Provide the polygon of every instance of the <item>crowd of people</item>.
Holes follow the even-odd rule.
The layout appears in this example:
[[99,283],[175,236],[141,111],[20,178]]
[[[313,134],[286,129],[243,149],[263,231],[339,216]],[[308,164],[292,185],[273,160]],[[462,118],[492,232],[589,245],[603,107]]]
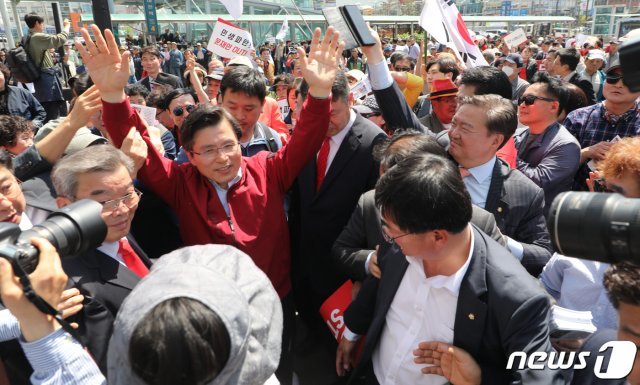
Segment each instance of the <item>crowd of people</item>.
[[[477,41],[489,66],[465,67],[452,45],[381,38],[371,29],[376,45],[347,49],[332,26],[297,45],[290,41],[259,45],[251,57],[217,58],[199,42],[191,46],[167,29],[157,44],[143,45],[144,39],[119,46],[110,30],[82,30],[83,43],[69,44],[69,23],[58,35],[45,35],[42,17],[32,14],[25,16],[30,38],[25,47],[42,74],[31,86],[14,81],[10,67],[0,62],[0,220],[26,230],[42,222],[51,212],[84,199],[100,202],[107,231],[103,244],[74,258],[64,258],[44,239],[32,241],[40,251],[39,264],[30,277],[34,290],[74,327],[62,328],[57,318],[41,313],[30,301],[9,262],[0,257],[0,293],[6,309],[0,311],[0,384],[347,384],[640,384],[640,362],[622,380],[596,379],[592,362],[583,370],[508,364],[513,353],[591,352],[594,358],[603,342],[619,339],[640,343],[640,266],[630,262],[610,263],[582,260],[554,252],[547,221],[554,198],[566,191],[609,192],[640,199],[640,93],[628,89],[617,51],[620,41],[590,41],[576,47],[576,39],[541,37],[512,48],[500,39]],[[553,326],[552,305],[590,313],[597,332],[576,338],[557,333]],[[73,68],[68,81],[73,97],[67,104],[52,51],[62,47]]]

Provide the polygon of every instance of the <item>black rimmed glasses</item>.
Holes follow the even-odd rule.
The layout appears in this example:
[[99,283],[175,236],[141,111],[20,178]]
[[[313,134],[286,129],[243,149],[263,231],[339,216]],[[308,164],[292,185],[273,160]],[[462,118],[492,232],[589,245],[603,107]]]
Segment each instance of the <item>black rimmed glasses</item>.
[[183,106],[178,106],[173,109],[173,114],[176,116],[182,116],[185,110],[189,113],[193,112],[197,106],[190,104],[187,105]]
[[386,225],[382,225],[382,233],[384,240],[390,244],[393,244],[398,239],[406,236],[411,234],[412,233],[407,233],[392,237],[388,234],[386,228],[387,228]]

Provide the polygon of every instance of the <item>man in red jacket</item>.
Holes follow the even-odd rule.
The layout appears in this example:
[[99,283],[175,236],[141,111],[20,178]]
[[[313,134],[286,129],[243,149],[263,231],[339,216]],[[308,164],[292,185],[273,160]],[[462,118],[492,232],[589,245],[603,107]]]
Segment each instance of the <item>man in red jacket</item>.
[[319,28],[314,33],[311,50],[308,59],[300,49],[303,75],[309,86],[309,94],[296,127],[296,134],[286,146],[276,153],[263,152],[251,158],[242,158],[239,144],[240,128],[233,118],[221,108],[208,105],[201,106],[194,110],[185,121],[180,132],[181,142],[191,162],[179,165],[163,157],[150,142],[145,124],[130,106],[123,91],[128,79],[128,51],[121,56],[111,30],[105,30],[106,42],[97,26],[92,26],[95,44],[86,30],[82,31],[87,47],[76,44],[96,86],[100,91],[103,102],[103,121],[115,145],[119,146],[132,126],[138,129],[148,146],[148,156],[138,175],[142,182],[174,208],[180,224],[182,239],[186,245],[217,243],[232,245],[247,253],[268,276],[283,302],[286,317],[288,308],[292,309],[289,294],[291,290],[289,235],[283,204],[284,197],[303,166],[308,163],[321,147],[329,123],[331,104],[330,92],[338,69],[337,61],[344,44],[338,42],[339,34],[329,27],[323,40]]

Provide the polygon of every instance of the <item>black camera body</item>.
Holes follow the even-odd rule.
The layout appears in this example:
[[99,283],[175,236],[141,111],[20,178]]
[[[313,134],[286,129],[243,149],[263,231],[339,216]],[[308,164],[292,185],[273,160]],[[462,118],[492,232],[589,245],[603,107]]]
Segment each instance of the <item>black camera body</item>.
[[619,49],[620,62],[624,76],[624,83],[632,92],[636,92],[640,91],[640,66],[638,66],[638,62],[640,62],[640,37],[635,38],[624,42]]
[[107,232],[107,227],[101,216],[102,205],[92,200],[85,199],[73,203],[50,214],[47,220],[29,230],[21,231],[18,225],[11,223],[0,223],[0,257],[7,259],[11,262],[15,262],[28,274],[34,271],[39,261],[39,250],[31,244],[31,239],[35,237],[45,238],[55,247],[61,258],[67,258],[77,256],[85,251],[99,246],[105,239]]

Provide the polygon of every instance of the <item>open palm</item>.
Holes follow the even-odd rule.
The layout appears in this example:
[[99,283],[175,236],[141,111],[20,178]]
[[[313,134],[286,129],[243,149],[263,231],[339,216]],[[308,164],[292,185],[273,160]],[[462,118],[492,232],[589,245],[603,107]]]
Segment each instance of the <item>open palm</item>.
[[92,25],[91,29],[95,38],[95,43],[91,38],[87,30],[83,28],[81,32],[85,42],[85,46],[78,42],[74,43],[80,53],[83,61],[94,83],[106,101],[105,95],[116,94],[120,95],[123,91],[129,77],[129,53],[120,54],[116,41],[111,31],[106,29],[103,37],[99,29],[96,25]]
[[314,88],[325,89],[330,89],[334,81],[339,68],[338,61],[344,47],[344,43],[339,41],[339,32],[334,31],[334,27],[328,27],[327,31],[321,42],[320,37],[321,33],[319,27],[315,30],[313,36],[308,58],[302,48],[298,48],[298,52],[300,57],[302,73],[304,78],[307,82],[311,92]]

